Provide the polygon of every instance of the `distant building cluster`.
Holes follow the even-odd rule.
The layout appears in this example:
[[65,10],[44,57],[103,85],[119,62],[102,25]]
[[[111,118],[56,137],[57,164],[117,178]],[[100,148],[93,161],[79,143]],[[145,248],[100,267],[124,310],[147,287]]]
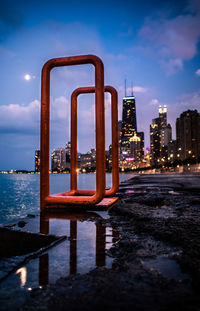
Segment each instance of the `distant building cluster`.
[[[70,172],[70,168],[71,148],[71,143],[67,141],[65,148],[58,148],[53,150],[51,154],[51,172],[55,173]],[[78,166],[78,170],[82,171],[83,172],[94,172],[96,169],[96,149],[91,149],[91,150],[84,154],[78,153],[78,159],[77,157]],[[40,155],[40,151],[36,149],[35,154],[35,172],[39,172],[40,170],[40,160],[39,162]],[[106,162],[109,161],[106,157]],[[108,157],[108,153],[106,153],[107,155]]]
[[[153,119],[150,125],[150,148],[144,149],[144,133],[137,130],[137,123],[135,98],[132,93],[132,96],[124,96],[123,102],[122,120],[118,122],[119,134],[119,166],[121,171],[148,168],[168,168],[172,166],[176,167],[182,165],[188,165],[200,162],[200,113],[196,110],[188,110],[182,113],[176,120],[176,140],[172,140],[172,127],[167,121],[167,107],[158,106],[158,117]],[[51,171],[56,173],[61,172],[70,172],[71,143],[67,141],[65,148],[54,149],[51,154]],[[92,149],[84,154],[78,153],[78,170],[84,172],[94,172],[96,169],[96,149]],[[108,150],[106,150],[106,168],[109,172],[112,168],[112,145],[110,145]],[[40,150],[35,150],[35,172],[40,172]]]
[[172,140],[172,129],[170,124],[167,124],[167,108],[165,105],[163,109],[160,105],[159,110],[159,117],[152,120],[152,124],[150,126],[150,141],[151,151],[150,162],[151,166],[169,167],[172,165],[174,166],[196,164],[200,162],[200,113],[196,110],[188,110],[182,113],[179,118],[176,119],[176,140]]

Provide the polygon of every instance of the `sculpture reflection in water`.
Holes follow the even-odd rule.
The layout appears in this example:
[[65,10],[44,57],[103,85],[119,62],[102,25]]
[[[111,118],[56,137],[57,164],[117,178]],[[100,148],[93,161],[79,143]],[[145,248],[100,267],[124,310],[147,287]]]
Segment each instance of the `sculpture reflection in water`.
[[[41,213],[40,222],[40,232],[43,234],[49,234],[49,226],[50,220],[65,220],[70,222],[70,227],[68,250],[66,248],[66,255],[69,250],[69,262],[67,262],[67,254],[66,257],[66,265],[69,265],[69,274],[76,274],[78,271],[78,261],[77,254],[79,250],[77,242],[78,236],[77,224],[79,221],[90,220],[91,218],[96,219],[101,218],[101,216],[94,212],[84,212],[76,214],[70,212],[63,212],[62,210],[55,212],[55,210],[51,211],[48,210]],[[106,227],[98,223],[92,222],[96,228],[95,266],[99,267],[106,266],[106,244],[109,243],[113,244],[118,241],[119,237],[118,231],[111,229],[112,233],[108,235],[106,233]],[[50,256],[47,252],[39,257],[39,285],[45,285],[49,283],[49,276],[51,268],[49,263],[50,259]],[[88,247],[90,247],[90,243],[88,243]]]

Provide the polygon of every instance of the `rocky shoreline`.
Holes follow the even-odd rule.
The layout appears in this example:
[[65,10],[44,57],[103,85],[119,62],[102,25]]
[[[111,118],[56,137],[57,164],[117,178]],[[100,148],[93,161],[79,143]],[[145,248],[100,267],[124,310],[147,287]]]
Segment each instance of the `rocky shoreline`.
[[110,219],[97,218],[92,220],[102,225],[110,226],[120,233],[120,239],[107,251],[107,255],[113,257],[114,261],[112,269],[108,269],[103,267],[97,268],[84,275],[77,274],[64,278],[59,279],[55,284],[48,285],[42,288],[33,289],[25,304],[17,310],[93,310],[182,310],[200,310],[200,298],[198,292],[200,281],[200,183],[200,174],[180,175],[139,175],[122,184],[118,193],[119,202],[109,210]]

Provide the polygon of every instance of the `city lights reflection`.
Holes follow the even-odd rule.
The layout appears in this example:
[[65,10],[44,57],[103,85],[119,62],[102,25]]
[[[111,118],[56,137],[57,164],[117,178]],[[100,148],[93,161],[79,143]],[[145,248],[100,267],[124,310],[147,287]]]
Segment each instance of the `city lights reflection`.
[[20,279],[21,283],[20,287],[24,287],[26,283],[27,279],[27,268],[25,267],[21,267],[23,268],[19,268],[16,272],[16,274],[20,274]]

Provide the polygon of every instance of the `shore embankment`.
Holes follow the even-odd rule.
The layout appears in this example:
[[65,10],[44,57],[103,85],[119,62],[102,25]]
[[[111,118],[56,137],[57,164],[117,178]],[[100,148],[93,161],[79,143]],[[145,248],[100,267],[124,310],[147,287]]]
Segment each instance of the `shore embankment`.
[[200,174],[157,175],[139,175],[121,184],[118,194],[119,200],[109,211],[109,217],[105,219],[101,218],[92,219],[103,226],[110,226],[118,231],[120,239],[107,251],[107,255],[114,259],[112,269],[99,267],[85,274],[74,274],[64,278],[60,278],[55,284],[50,284],[41,288],[33,289],[25,303],[19,310],[97,310],[194,310],[200,310],[199,288],[200,284],[200,197]]

